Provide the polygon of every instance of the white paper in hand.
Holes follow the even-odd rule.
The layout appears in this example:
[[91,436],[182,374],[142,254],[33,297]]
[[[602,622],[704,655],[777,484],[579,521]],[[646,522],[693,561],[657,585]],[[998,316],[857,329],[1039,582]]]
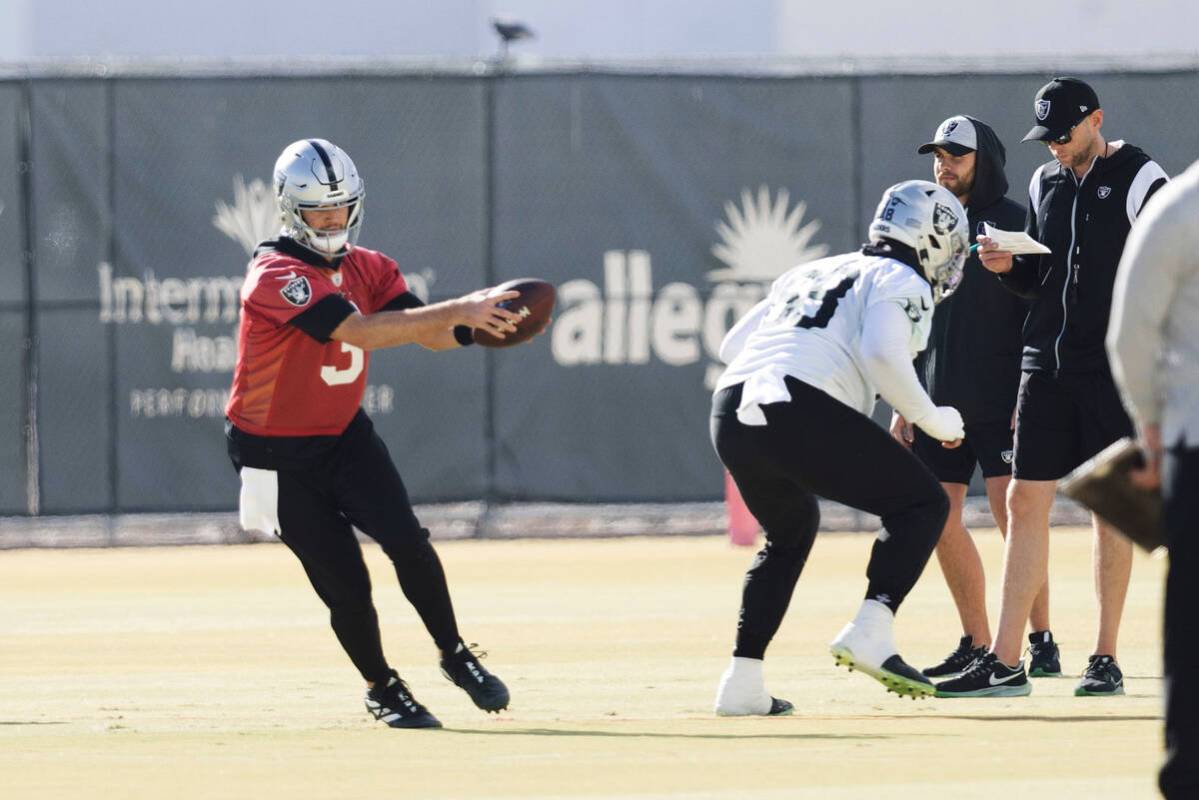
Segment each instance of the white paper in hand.
[[1052,250],[1030,237],[1025,231],[1007,231],[998,229],[984,222],[984,235],[995,241],[999,250],[1009,252],[1014,255],[1031,254],[1049,254]]

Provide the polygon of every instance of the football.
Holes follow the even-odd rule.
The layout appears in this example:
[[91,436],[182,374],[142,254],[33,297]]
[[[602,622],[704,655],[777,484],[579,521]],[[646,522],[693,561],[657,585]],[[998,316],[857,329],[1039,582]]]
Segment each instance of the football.
[[523,319],[516,324],[517,330],[501,339],[481,329],[474,329],[474,342],[489,347],[509,347],[527,341],[545,329],[551,319],[556,298],[556,292],[553,285],[545,281],[532,278],[522,278],[503,283],[496,288],[500,291],[519,291],[521,296],[498,304],[521,315]]

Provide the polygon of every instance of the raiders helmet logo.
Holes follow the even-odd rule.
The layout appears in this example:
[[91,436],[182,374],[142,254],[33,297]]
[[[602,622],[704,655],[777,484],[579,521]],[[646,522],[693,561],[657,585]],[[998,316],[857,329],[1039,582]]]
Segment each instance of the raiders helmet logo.
[[1112,190],[1110,186],[1099,186],[1097,192],[1099,199],[1106,199],[1110,195]]
[[959,220],[956,214],[948,207],[938,202],[935,206],[932,222],[933,227],[937,234],[942,235],[946,235],[958,225]]
[[1040,121],[1044,121],[1049,115],[1051,104],[1051,100],[1037,100],[1035,104],[1035,110],[1036,118]]
[[1005,464],[1011,464],[1013,460],[1014,451],[1009,449],[1001,451],[1000,455],[1002,460]]
[[944,137],[948,137],[959,125],[958,121],[954,120],[949,122],[942,127],[941,135]]
[[308,304],[311,298],[311,287],[306,277],[300,276],[290,280],[280,291],[283,298],[293,305],[302,307]]

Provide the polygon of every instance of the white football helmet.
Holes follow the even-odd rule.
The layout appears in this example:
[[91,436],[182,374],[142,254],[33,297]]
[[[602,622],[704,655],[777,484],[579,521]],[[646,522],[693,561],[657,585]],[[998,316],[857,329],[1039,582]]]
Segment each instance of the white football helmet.
[[869,228],[869,241],[874,242],[887,238],[914,248],[924,274],[932,288],[934,302],[939,302],[951,294],[960,282],[964,263],[968,254],[969,238],[967,215],[957,198],[942,186],[924,180],[910,180],[893,185],[884,192]]
[[[335,145],[324,139],[303,139],[288,145],[276,161],[274,172],[275,193],[283,224],[283,234],[323,257],[336,257],[346,255],[356,243],[363,217],[365,192],[364,183],[350,157]],[[340,207],[349,207],[348,223],[344,229],[328,231],[315,229],[304,220],[302,212],[306,210],[326,210]]]

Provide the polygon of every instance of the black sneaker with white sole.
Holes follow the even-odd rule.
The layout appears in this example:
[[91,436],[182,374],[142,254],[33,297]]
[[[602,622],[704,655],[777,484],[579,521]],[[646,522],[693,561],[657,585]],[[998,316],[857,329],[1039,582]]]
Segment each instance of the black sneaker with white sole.
[[974,647],[972,636],[966,635],[960,638],[959,646],[940,663],[934,666],[921,670],[922,674],[929,678],[950,678],[958,676],[967,670],[975,660],[986,654],[987,647]]
[[366,708],[375,718],[394,728],[442,728],[441,722],[416,700],[406,684],[393,669],[385,685],[377,684],[368,690],[365,699]]
[[1060,651],[1049,630],[1033,632],[1029,634],[1029,667],[1028,671],[1029,677],[1060,677],[1062,673],[1060,663]]
[[478,708],[488,712],[497,712],[507,708],[510,698],[508,689],[502,681],[481,665],[480,659],[486,656],[486,652],[470,649],[478,647],[477,643],[467,646],[461,642],[456,652],[442,657],[440,664],[443,675],[466,692]]
[[998,697],[1025,696],[1031,694],[1032,687],[1026,676],[1022,660],[1013,668],[1001,663],[993,653],[988,652],[976,661],[967,671],[957,678],[940,683],[936,688],[936,696],[945,698],[968,697]]
[[1123,677],[1122,672],[1111,655],[1093,655],[1088,657],[1088,665],[1081,679],[1074,692],[1075,696],[1103,696],[1124,695]]

